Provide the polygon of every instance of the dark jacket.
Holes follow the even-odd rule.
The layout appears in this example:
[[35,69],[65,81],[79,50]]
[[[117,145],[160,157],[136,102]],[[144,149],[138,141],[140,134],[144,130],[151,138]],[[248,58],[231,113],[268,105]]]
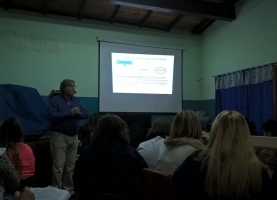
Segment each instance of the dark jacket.
[[[205,188],[206,170],[200,170],[202,162],[194,159],[198,157],[202,150],[197,150],[188,157],[176,170],[173,175],[172,180],[174,186],[178,195],[182,199],[205,199],[209,200],[216,199],[223,199],[216,196],[212,197],[208,196],[205,192]],[[271,183],[270,178],[266,170],[264,169],[261,171],[262,175],[262,190],[260,194],[253,192],[249,191],[250,195],[248,199],[259,200],[270,199],[271,193]],[[234,197],[230,199],[235,199]]]
[[84,200],[89,199],[102,199],[101,194],[109,194],[125,198],[131,198],[136,179],[141,169],[149,167],[141,156],[136,150],[136,149],[120,141],[94,141],[91,145],[87,146],[81,154],[76,164],[75,175],[75,187],[81,190],[82,194],[80,198]]

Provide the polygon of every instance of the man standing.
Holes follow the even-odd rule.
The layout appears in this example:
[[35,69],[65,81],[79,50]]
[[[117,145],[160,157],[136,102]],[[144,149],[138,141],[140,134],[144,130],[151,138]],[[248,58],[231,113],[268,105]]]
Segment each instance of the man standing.
[[77,152],[78,144],[78,139],[79,123],[80,119],[84,119],[88,117],[88,113],[79,98],[74,97],[75,92],[75,82],[72,80],[66,79],[61,82],[60,87],[61,95],[59,95],[52,97],[48,106],[48,119],[51,120],[50,148],[53,162],[52,167],[52,186],[67,190],[74,194],[74,187],[72,177],[74,172],[75,162]]

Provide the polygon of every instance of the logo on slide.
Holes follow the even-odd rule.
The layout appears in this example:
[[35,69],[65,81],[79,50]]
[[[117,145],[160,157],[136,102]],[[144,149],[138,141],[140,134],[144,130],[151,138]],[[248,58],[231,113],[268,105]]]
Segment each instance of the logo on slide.
[[120,65],[119,64],[125,65],[124,66],[128,65],[132,65],[134,63],[132,61],[126,60],[118,60],[117,59],[116,64]]
[[159,74],[163,74],[167,72],[167,70],[166,69],[162,67],[159,67],[155,69],[155,72]]

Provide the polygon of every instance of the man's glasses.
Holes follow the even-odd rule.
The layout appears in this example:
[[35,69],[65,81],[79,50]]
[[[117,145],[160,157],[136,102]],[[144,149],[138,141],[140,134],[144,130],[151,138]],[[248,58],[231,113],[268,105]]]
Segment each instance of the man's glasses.
[[72,88],[76,88],[77,86],[70,85],[66,87]]

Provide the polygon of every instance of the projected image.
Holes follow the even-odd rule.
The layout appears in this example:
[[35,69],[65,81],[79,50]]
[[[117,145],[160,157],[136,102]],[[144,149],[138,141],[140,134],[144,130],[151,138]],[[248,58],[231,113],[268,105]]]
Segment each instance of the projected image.
[[112,54],[112,77],[113,93],[127,93],[150,94],[172,94],[173,79],[174,63],[174,55],[161,55],[139,54],[113,53]]

